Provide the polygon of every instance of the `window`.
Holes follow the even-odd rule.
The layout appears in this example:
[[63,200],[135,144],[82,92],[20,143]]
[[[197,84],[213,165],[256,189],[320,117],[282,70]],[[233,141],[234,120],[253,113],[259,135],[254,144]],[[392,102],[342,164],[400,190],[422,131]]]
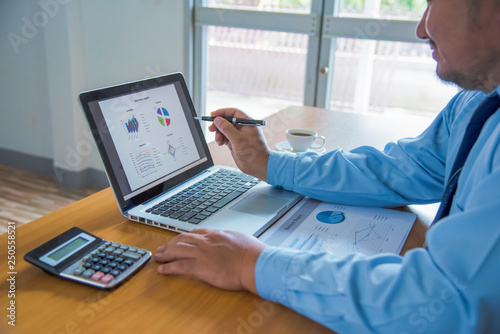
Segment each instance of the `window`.
[[304,89],[308,36],[304,34],[260,30],[210,26],[207,35],[207,69],[206,110],[211,111],[223,107],[233,106],[244,110],[255,118],[263,118],[271,113],[276,112],[291,104],[302,105],[304,98]]
[[306,14],[310,13],[311,5],[311,0],[306,0],[270,1],[248,0],[207,0],[207,7],[215,7],[232,9],[264,11],[288,13],[297,13]]
[[309,105],[350,112],[379,113],[394,116],[416,115],[433,118],[458,89],[441,83],[435,74],[435,62],[430,56],[429,46],[415,37],[415,28],[426,6],[426,0],[195,0],[195,45],[194,68],[197,69],[194,80],[195,103],[199,112],[206,114],[220,107],[236,107],[246,111],[255,118],[264,117],[289,105]]

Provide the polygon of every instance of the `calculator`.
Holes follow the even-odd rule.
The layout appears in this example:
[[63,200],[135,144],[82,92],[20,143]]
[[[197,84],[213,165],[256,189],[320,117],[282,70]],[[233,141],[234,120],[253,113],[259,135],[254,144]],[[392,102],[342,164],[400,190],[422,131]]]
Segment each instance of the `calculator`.
[[151,252],[143,249],[101,239],[77,227],[74,227],[27,253],[24,257],[26,261],[39,267],[48,273],[101,289],[112,289],[124,282],[140,270],[151,257]]

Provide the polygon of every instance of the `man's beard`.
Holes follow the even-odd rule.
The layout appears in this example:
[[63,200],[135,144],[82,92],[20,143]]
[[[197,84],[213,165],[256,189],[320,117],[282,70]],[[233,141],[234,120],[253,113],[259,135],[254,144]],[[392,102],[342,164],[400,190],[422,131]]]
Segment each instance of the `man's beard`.
[[[500,85],[500,80],[493,77],[493,71],[497,66],[500,61],[500,51],[490,51],[488,55],[476,60],[469,68],[463,71],[451,70],[439,74],[436,68],[436,73],[441,80],[446,83],[452,83],[466,90],[479,90],[488,93],[490,92]],[[435,44],[430,42],[435,48]]]

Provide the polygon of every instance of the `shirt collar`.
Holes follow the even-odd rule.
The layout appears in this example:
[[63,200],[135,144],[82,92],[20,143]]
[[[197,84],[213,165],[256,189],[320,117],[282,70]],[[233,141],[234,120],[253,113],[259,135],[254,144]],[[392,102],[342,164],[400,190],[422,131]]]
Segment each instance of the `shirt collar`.
[[496,94],[499,96],[500,96],[500,85],[498,86],[491,92],[486,95],[489,97],[493,95]]

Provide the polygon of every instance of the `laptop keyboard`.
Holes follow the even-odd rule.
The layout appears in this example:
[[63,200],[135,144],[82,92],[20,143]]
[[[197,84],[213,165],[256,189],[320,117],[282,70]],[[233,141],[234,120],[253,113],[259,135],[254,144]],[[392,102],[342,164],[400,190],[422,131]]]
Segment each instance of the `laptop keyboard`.
[[166,200],[161,202],[145,211],[152,214],[188,222],[194,224],[198,224],[253,187],[260,182],[257,178],[238,172],[227,170],[219,170],[219,171]]

